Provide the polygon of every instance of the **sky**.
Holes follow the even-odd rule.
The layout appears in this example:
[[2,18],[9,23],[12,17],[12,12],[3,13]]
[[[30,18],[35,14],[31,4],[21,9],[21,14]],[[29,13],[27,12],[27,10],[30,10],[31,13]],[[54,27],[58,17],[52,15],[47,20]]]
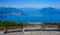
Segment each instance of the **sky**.
[[33,8],[40,8],[47,7],[51,7],[60,8],[60,0],[0,0],[0,7],[9,7],[20,8],[24,8],[28,7]]

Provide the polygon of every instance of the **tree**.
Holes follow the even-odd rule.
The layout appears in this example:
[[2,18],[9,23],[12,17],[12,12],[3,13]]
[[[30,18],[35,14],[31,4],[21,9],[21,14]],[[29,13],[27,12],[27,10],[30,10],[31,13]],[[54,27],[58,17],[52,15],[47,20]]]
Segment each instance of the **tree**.
[[29,25],[22,22],[21,22],[19,23],[23,34],[24,34],[24,28],[28,26]]
[[5,28],[5,32],[3,33],[6,33],[8,28],[12,26],[15,26],[16,24],[16,22],[8,20],[5,20],[3,23],[3,24]]
[[45,24],[42,24],[42,29],[46,28],[45,27]]
[[5,32],[4,33],[8,32],[7,31],[7,25],[11,23],[7,20],[6,19],[3,23]]
[[2,21],[0,19],[0,26],[2,26]]
[[0,25],[1,29],[0,30],[4,30],[4,26],[2,21],[0,19]]
[[60,31],[60,22],[57,29]]

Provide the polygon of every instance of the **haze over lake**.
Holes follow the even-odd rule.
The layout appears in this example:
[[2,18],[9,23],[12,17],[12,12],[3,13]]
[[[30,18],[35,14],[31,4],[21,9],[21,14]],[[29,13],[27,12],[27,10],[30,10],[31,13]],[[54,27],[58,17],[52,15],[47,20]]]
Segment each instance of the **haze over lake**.
[[33,8],[27,8],[29,9],[25,8],[16,9],[18,8],[12,8],[0,7],[0,19],[3,20],[13,20],[19,22],[27,22],[31,21],[38,22],[59,22],[60,20],[60,10],[50,7],[43,8],[39,9]]
[[13,22],[13,20],[17,22],[31,22],[29,21],[38,22],[60,22],[60,3],[59,5],[60,1],[60,0],[0,0],[0,20],[12,20]]

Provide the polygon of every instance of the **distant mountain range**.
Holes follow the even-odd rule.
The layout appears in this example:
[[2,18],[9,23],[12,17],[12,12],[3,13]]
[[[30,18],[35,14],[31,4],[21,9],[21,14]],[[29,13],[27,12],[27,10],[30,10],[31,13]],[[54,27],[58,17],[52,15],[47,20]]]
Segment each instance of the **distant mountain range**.
[[10,15],[11,14],[12,15],[17,14],[21,13],[19,14],[23,14],[23,13],[20,9],[12,8],[0,7],[0,16],[6,15]]
[[40,11],[43,12],[44,12],[47,13],[45,12],[55,14],[60,14],[60,10],[54,9],[56,8],[49,7],[48,8],[44,8]]
[[54,9],[56,8],[49,7],[40,9],[32,8],[23,8],[19,9],[15,8],[12,8],[0,7],[0,16],[1,14],[10,13],[14,13],[12,12],[16,13],[20,13],[25,15],[26,14],[36,14],[43,13],[50,14],[48,13],[53,14],[60,14],[60,10]]
[[18,8],[13,8],[7,7],[9,8],[4,7],[0,7],[0,19],[3,20],[13,20],[17,21],[21,22],[19,21],[24,22],[32,21],[43,22],[60,22],[60,10],[58,9],[53,8],[51,7],[41,8],[37,9],[39,8],[24,8],[16,9]]

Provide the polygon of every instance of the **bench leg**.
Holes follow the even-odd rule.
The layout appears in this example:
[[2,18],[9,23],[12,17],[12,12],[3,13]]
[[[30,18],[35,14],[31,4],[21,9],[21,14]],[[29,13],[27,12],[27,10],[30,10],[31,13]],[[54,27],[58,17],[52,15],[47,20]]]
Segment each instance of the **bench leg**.
[[6,34],[8,32],[6,31],[3,33]]
[[5,29],[4,34],[6,34],[8,32],[7,29]]

